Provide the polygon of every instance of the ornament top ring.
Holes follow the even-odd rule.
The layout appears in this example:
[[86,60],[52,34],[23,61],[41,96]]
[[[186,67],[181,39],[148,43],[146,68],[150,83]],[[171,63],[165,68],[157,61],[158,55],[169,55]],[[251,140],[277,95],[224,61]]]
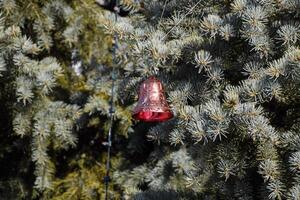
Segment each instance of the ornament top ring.
[[167,120],[173,117],[173,114],[170,109],[165,97],[164,92],[162,85],[162,83],[156,78],[152,76],[144,81],[141,85],[140,87],[138,99],[138,103],[134,110],[133,111],[133,118],[137,119],[138,120],[149,122],[162,122]]

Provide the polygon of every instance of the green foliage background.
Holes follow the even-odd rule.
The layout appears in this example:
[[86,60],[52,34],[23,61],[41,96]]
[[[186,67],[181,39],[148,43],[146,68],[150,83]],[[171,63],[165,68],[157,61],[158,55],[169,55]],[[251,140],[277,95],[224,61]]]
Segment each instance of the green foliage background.
[[[128,16],[115,19],[112,13],[101,8],[92,0],[0,0],[0,44],[0,199],[47,199],[66,200],[104,199],[105,146],[109,125],[109,108],[112,64],[116,67],[116,111],[113,129],[112,182],[109,189],[111,199],[170,199],[174,200],[201,199],[235,199],[239,200],[266,199],[279,199],[300,200],[300,122],[299,118],[300,102],[300,0],[231,0],[166,0],[120,1],[122,9],[130,11]],[[136,105],[138,85],[150,75],[156,75],[164,84],[168,100],[175,117],[171,120],[163,123],[147,123],[134,121],[131,117],[131,110]],[[114,32],[118,34],[118,47],[114,61],[111,52]]]
[[[17,1],[3,0],[1,4],[1,128],[1,161],[0,195],[1,199],[96,199],[103,198],[104,193],[103,178],[105,167],[103,153],[105,148],[102,144],[106,139],[108,125],[106,109],[108,105],[110,81],[105,89],[98,89],[103,84],[100,80],[97,87],[93,82],[97,79],[109,79],[112,57],[110,52],[112,37],[101,27],[104,19],[103,10],[91,0],[77,1],[41,1],[37,0]],[[120,123],[124,124],[119,134],[125,136],[131,123],[129,111],[118,108],[119,114],[119,120],[114,128],[118,129]],[[99,104],[103,110],[87,103],[88,98],[99,98]],[[81,63],[82,73],[77,75],[72,67],[74,62]],[[79,58],[72,58],[73,52],[78,52]],[[112,164],[118,161],[118,155],[112,159]],[[119,199],[119,195],[116,194],[115,199]],[[112,183],[111,189],[116,188]]]

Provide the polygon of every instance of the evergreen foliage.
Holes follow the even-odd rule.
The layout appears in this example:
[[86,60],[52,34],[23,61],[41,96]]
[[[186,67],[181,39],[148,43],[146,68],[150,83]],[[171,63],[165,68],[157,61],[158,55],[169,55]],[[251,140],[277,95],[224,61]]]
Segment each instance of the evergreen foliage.
[[[1,16],[0,25],[0,35],[1,39],[0,52],[1,93],[0,97],[1,105],[1,137],[0,164],[1,168],[0,189],[0,199],[89,199],[102,198],[104,194],[104,188],[102,178],[105,173],[104,157],[103,153],[105,149],[102,143],[105,139],[107,131],[107,101],[110,95],[111,82],[109,82],[110,68],[105,65],[111,65],[111,56],[109,50],[111,43],[111,37],[104,32],[99,26],[105,18],[103,11],[93,0],[76,1],[52,0],[47,1],[35,0],[0,0],[0,7]],[[115,122],[119,127],[120,133],[126,135],[130,126],[130,113],[119,106],[117,110],[120,123]],[[91,100],[99,101],[101,106],[93,104]],[[103,81],[108,83],[103,87]]]
[[[120,5],[123,14],[116,20],[108,1],[80,0],[0,0],[0,89],[1,113],[0,128],[1,132],[0,163],[0,199],[104,199],[103,179],[105,172],[105,143],[109,125],[109,104],[112,83],[110,75],[113,63],[116,69],[115,117],[113,131],[113,175],[109,190],[112,199],[156,200],[221,199],[253,200],[258,199],[282,199],[295,200],[300,199],[300,89],[300,2],[296,0],[213,0],[145,0],[141,1],[121,0]],[[163,82],[169,103],[175,116],[172,120],[161,123],[136,122],[131,119],[131,111],[136,104],[138,85],[153,74]],[[118,36],[118,47],[114,61],[110,50],[115,32]]]
[[[257,1],[253,0],[215,1],[184,0],[152,1],[144,0],[142,6],[143,14],[136,13],[126,18],[122,18],[115,24],[112,18],[107,24],[108,30],[116,30],[121,37],[120,48],[118,52],[121,70],[125,70],[126,86],[120,94],[125,93],[123,100],[134,103],[138,85],[142,80],[154,74],[162,80],[168,95],[168,100],[175,115],[174,119],[163,123],[146,125],[143,121],[136,125],[134,134],[130,134],[127,149],[123,156],[128,158],[114,175],[114,180],[123,187],[124,199],[162,199],[299,199],[299,113],[300,93],[299,89],[300,73],[299,1]],[[137,139],[139,134],[146,134],[146,138],[152,142],[152,146]],[[139,162],[130,158],[143,154],[143,158]]]

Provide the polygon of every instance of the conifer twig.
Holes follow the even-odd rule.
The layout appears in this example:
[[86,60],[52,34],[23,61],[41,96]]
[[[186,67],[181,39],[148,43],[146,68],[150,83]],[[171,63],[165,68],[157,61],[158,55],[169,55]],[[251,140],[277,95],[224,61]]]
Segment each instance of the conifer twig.
[[171,31],[176,27],[190,14],[197,6],[201,1],[198,1],[194,6],[190,8],[188,12],[177,22],[178,23],[174,25],[166,34],[162,39],[162,40],[166,38]]

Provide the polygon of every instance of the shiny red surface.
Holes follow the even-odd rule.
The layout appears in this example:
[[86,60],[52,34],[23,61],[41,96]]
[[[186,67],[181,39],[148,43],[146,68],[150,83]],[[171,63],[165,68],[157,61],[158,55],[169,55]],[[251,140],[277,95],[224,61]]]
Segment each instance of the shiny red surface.
[[137,119],[138,120],[149,122],[160,122],[165,121],[173,117],[173,114],[170,109],[165,97],[164,92],[162,85],[160,81],[154,77],[150,77],[141,84],[139,92],[139,96],[138,103],[133,112],[133,118]]
[[150,122],[156,122],[154,121],[161,122],[166,121],[174,116],[173,115],[171,112],[157,112],[145,111],[141,111],[133,115],[134,118],[138,120]]

